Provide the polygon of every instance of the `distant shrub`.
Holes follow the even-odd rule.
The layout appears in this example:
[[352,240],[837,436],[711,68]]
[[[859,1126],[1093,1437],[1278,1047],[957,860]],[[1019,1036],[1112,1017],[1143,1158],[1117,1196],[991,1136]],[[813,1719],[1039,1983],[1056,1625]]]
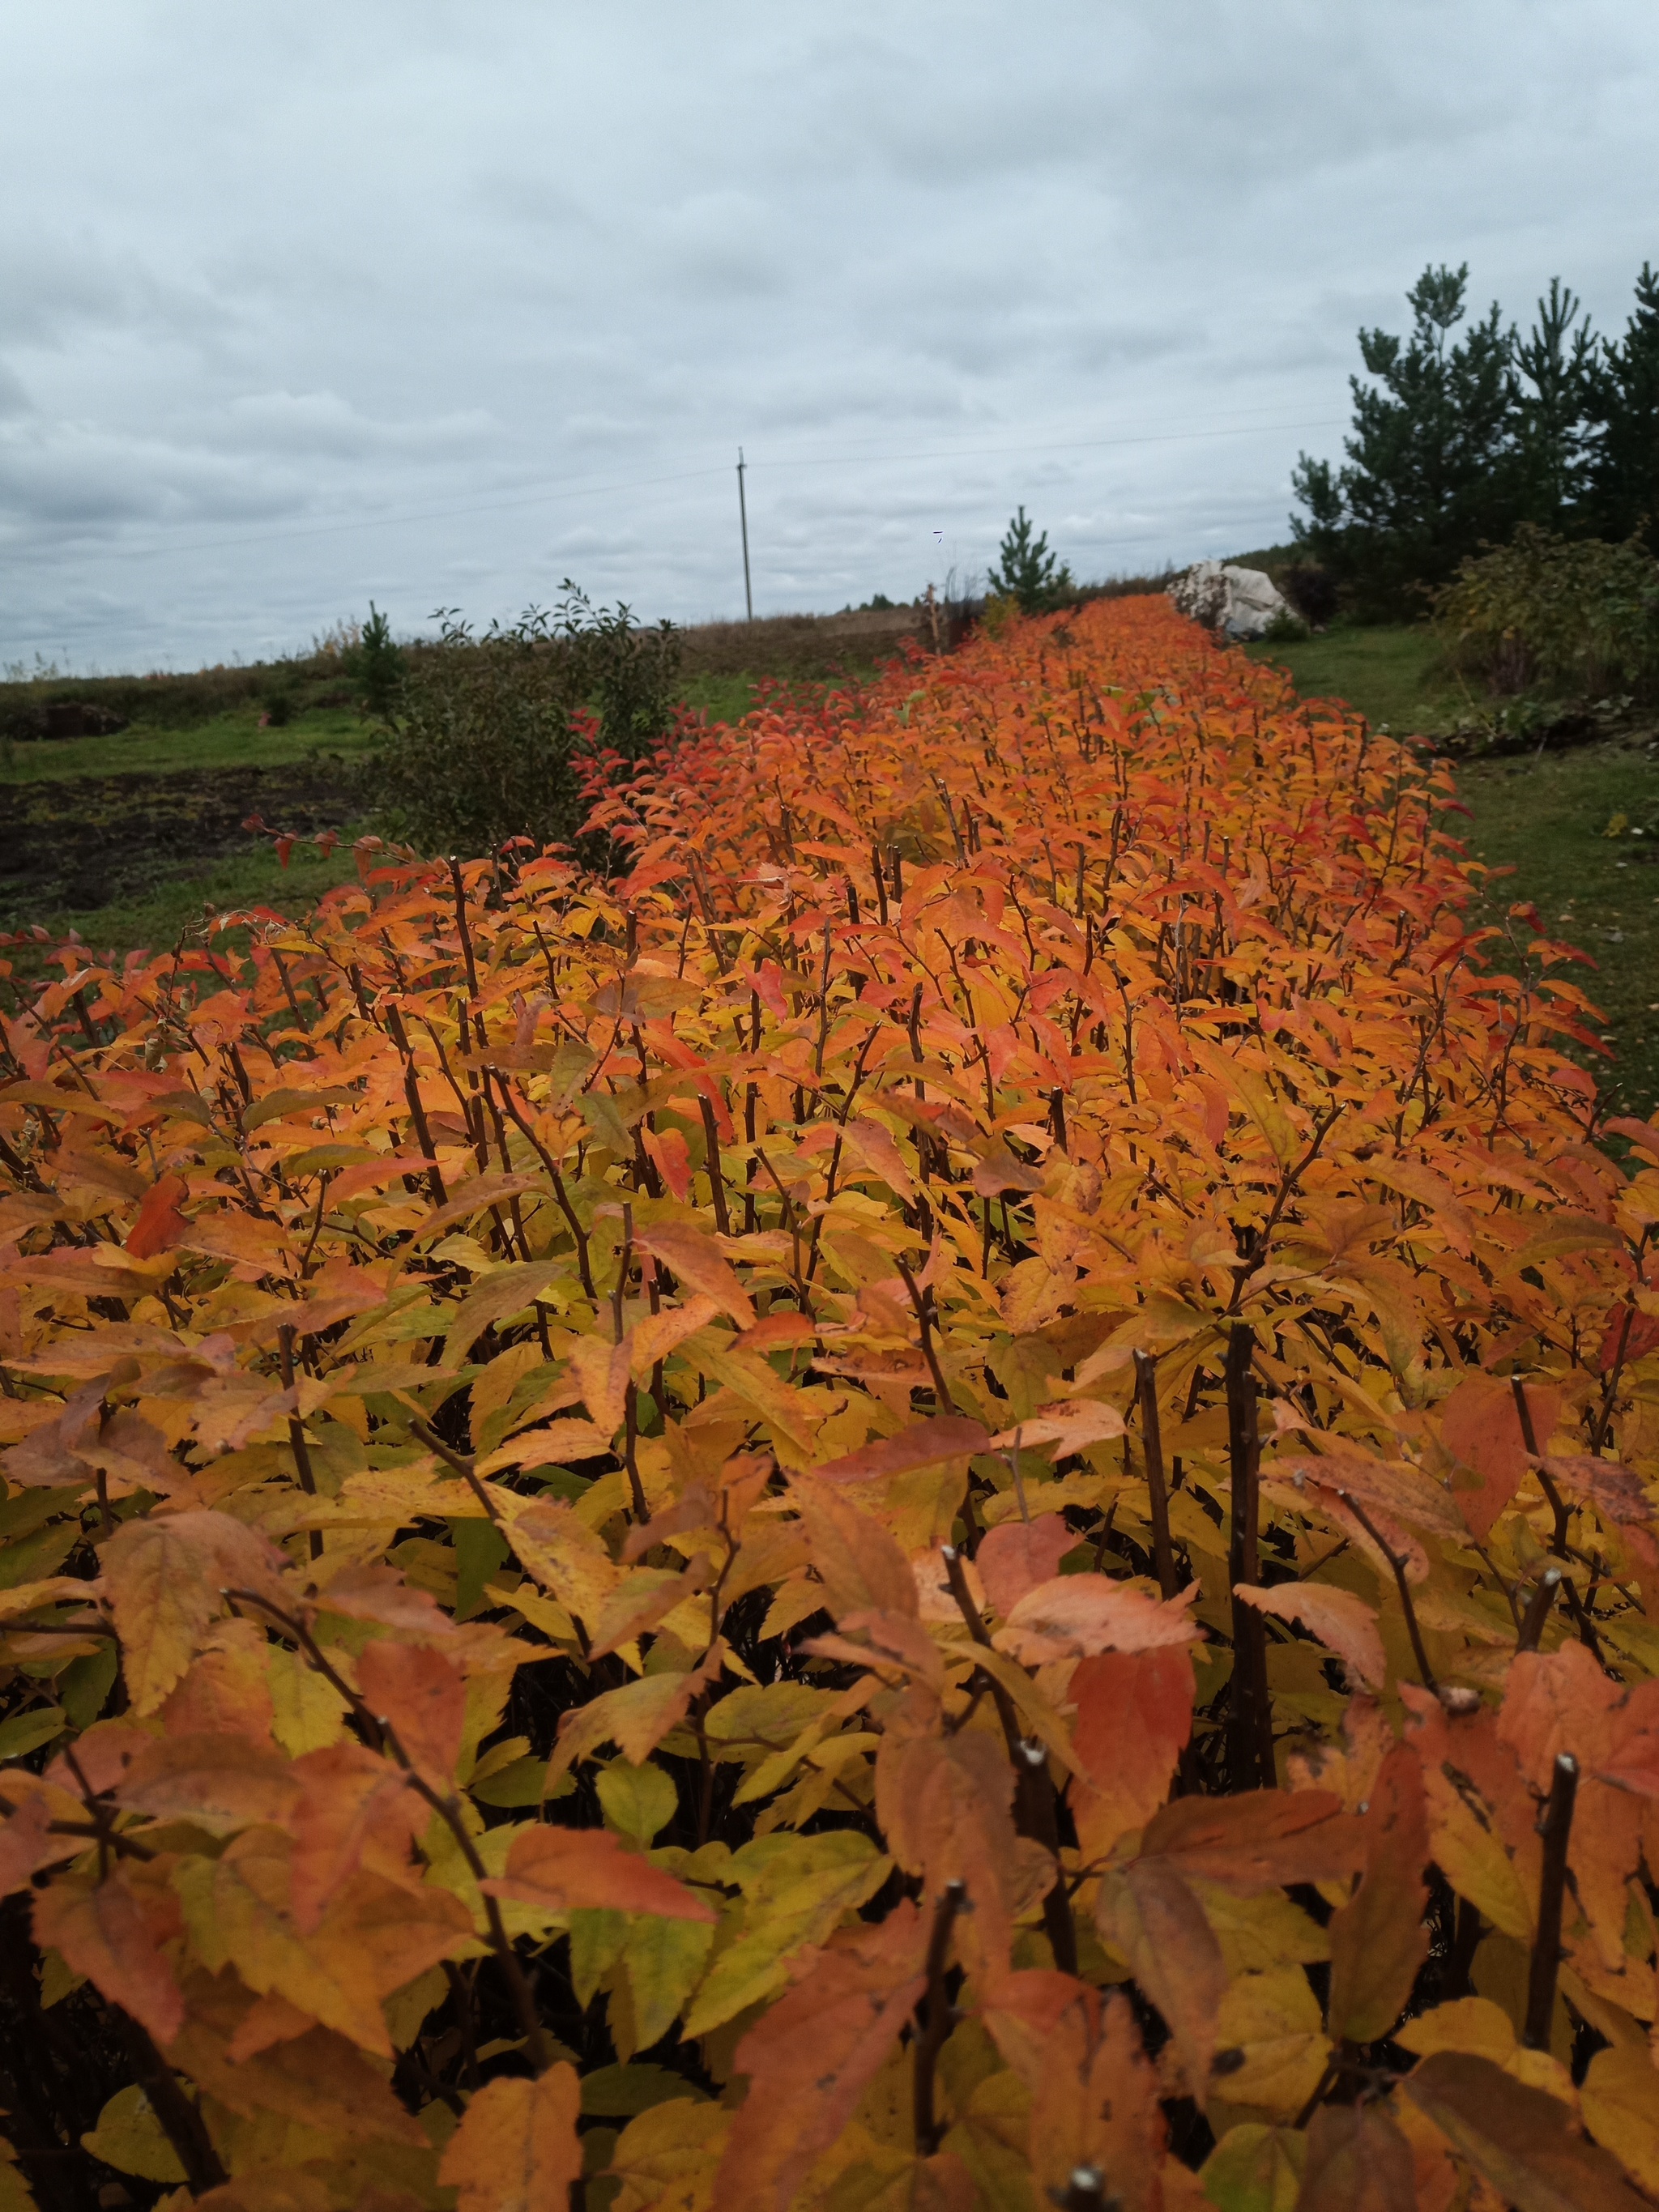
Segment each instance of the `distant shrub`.
[[1304,621],[1312,629],[1325,629],[1334,619],[1339,610],[1339,581],[1332,570],[1319,562],[1304,561],[1291,562],[1280,571],[1276,580],[1283,593]]
[[643,757],[672,726],[678,711],[679,635],[672,624],[637,630],[624,605],[599,610],[567,579],[562,602],[551,612],[532,608],[511,626],[496,623],[480,637],[451,610],[440,611],[440,640],[410,655],[397,695],[397,716],[372,764],[373,794],[395,828],[422,849],[478,856],[519,835],[542,843],[572,840],[586,811],[583,788],[596,750],[629,763]]
[[267,691],[260,702],[264,725],[272,727],[284,727],[294,720],[296,704],[294,691],[284,686],[276,686]]
[[1650,694],[1659,683],[1659,563],[1635,537],[1615,545],[1595,539],[1569,543],[1535,526],[1522,524],[1509,544],[1465,559],[1454,578],[1434,594],[1435,621],[1459,672],[1499,693],[1516,694],[1536,686],[1559,694],[1594,700],[1614,691]]

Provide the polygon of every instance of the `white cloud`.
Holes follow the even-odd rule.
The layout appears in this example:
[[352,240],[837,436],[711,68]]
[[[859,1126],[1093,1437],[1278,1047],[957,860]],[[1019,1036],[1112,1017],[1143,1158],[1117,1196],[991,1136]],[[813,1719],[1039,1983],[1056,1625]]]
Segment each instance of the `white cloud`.
[[1020,500],[1079,574],[1232,550],[1282,535],[1296,452],[1338,448],[1358,323],[1401,324],[1403,291],[1428,260],[1472,261],[1472,295],[1523,320],[1551,274],[1576,283],[1604,329],[1621,325],[1659,181],[1659,19],[1620,0],[1128,0],[1010,9],[988,0],[779,9],[774,0],[641,0],[599,12],[568,0],[374,0],[230,11],[210,0],[64,0],[8,21],[9,106],[0,175],[0,659],[69,647],[80,662],[146,664],[292,646],[372,596],[405,627],[458,599],[480,620],[550,594],[565,572],[649,615],[729,612],[742,603],[732,462],[747,448],[757,603],[830,606],[985,562]]

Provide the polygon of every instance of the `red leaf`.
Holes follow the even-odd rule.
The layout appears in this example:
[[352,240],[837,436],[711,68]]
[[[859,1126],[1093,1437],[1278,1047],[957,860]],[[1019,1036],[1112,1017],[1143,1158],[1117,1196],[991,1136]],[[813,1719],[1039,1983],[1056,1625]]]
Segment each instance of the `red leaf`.
[[125,1242],[125,1248],[134,1258],[147,1259],[159,1252],[174,1248],[190,1228],[188,1220],[179,1210],[179,1203],[188,1193],[186,1179],[175,1173],[162,1176],[149,1190]]
[[814,1480],[874,1480],[983,1451],[988,1442],[988,1433],[979,1421],[946,1415],[919,1423],[897,1434],[821,1465],[812,1470]]
[[1044,1514],[1030,1522],[1006,1521],[986,1532],[975,1559],[988,1601],[995,1613],[1005,1616],[1032,1588],[1057,1576],[1060,1560],[1079,1540],[1059,1514]]

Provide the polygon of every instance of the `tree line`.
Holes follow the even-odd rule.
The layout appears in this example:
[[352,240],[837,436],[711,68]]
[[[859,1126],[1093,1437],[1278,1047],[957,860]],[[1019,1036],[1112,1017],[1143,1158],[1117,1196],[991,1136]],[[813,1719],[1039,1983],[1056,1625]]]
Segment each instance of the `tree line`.
[[1424,590],[1446,582],[1467,557],[1508,539],[1523,523],[1566,538],[1627,539],[1646,530],[1659,513],[1659,271],[1644,264],[1626,329],[1618,339],[1598,335],[1572,289],[1553,277],[1524,337],[1494,303],[1482,319],[1468,322],[1468,266],[1429,266],[1407,295],[1414,319],[1407,337],[1365,327],[1358,334],[1366,375],[1351,378],[1354,414],[1341,465],[1302,454],[1292,479],[1303,513],[1291,519],[1300,556],[1327,568],[1354,614],[1382,619],[1422,612]]

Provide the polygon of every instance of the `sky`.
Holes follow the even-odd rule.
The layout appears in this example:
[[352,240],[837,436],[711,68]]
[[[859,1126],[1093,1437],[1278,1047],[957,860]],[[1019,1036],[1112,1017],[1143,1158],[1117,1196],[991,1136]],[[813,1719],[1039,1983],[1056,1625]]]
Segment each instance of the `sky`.
[[1139,573],[1283,541],[1297,453],[1339,453],[1360,325],[1405,327],[1404,292],[1427,264],[1469,262],[1471,300],[1523,322],[1552,275],[1571,283],[1604,331],[1623,328],[1638,269],[1659,249],[1659,9],[1620,0],[0,0],[0,664],[44,659],[81,672],[198,665],[295,651],[376,604],[406,635],[448,607],[479,623],[556,599],[564,577],[653,621],[744,613],[736,460],[743,449],[755,611],[823,611],[983,574],[1019,503],[1079,579]]

